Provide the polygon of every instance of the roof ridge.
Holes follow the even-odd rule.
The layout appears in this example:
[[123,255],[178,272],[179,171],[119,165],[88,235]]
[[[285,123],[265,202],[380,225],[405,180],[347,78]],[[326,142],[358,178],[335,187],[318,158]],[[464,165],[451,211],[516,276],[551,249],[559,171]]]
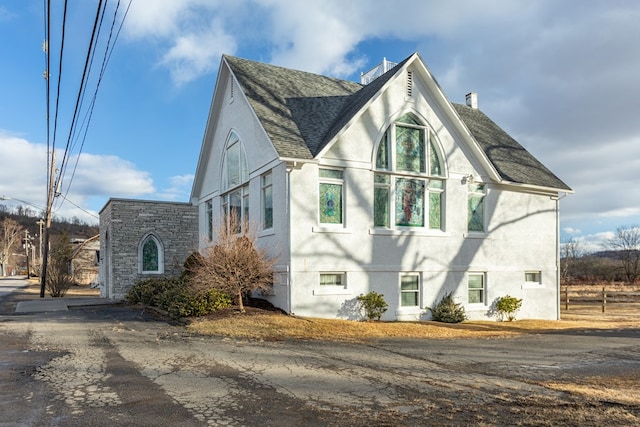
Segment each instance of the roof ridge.
[[[322,140],[321,149],[325,147],[330,141],[361,109],[392,77],[396,75],[397,71],[405,65],[415,53],[406,58],[395,66],[372,81],[369,84],[365,85],[358,91],[349,96],[349,99],[337,116],[337,120],[327,131]],[[313,154],[317,155],[318,153]]]

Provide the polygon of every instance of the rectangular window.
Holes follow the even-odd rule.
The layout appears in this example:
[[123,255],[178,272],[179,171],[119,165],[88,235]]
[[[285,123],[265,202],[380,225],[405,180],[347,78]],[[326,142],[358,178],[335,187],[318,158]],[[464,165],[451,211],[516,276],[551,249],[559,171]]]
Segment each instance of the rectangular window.
[[331,169],[319,169],[319,217],[320,223],[327,224],[343,224],[343,171]]
[[222,214],[225,219],[227,228],[234,233],[239,233],[248,226],[249,218],[249,185],[245,185],[222,196]]
[[272,174],[273,173],[269,172],[262,176],[262,192],[263,214],[263,229],[269,229],[273,227],[273,209],[272,186]]
[[320,273],[320,286],[335,286],[346,287],[346,273],[342,272],[338,273]]
[[400,303],[401,307],[419,307],[419,285],[420,279],[418,274],[405,274],[400,276],[400,285],[401,289],[400,296]]
[[477,232],[485,232],[484,217],[484,201],[486,193],[485,186],[484,184],[472,183],[468,185],[468,231]]
[[531,284],[540,285],[541,283],[541,272],[539,271],[528,271],[526,272],[525,273],[525,281],[527,284]]
[[442,212],[443,204],[444,184],[442,180],[435,180],[431,179],[428,184],[429,198],[429,229],[442,229]]
[[396,178],[395,183],[395,195],[396,199],[395,204],[395,226],[424,227],[424,206],[425,184],[424,180],[404,178]]
[[213,241],[213,206],[212,199],[210,199],[205,202],[205,212],[206,210],[205,218],[206,222],[205,227],[206,231],[206,235],[209,241]]
[[485,273],[469,273],[468,276],[468,303],[473,304],[484,304],[485,300]]
[[389,210],[390,202],[389,198],[390,192],[390,176],[381,174],[374,174],[374,226],[379,227],[389,227],[390,222],[389,215]]

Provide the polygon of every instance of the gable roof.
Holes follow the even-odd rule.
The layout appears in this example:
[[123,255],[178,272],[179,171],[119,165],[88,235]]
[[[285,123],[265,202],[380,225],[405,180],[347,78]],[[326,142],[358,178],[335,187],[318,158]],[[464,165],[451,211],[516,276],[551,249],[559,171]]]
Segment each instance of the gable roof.
[[[264,128],[280,157],[307,160],[313,159],[385,85],[391,79],[412,59],[420,57],[414,53],[390,70],[367,85],[262,63],[226,55],[223,58]],[[571,189],[501,128],[479,110],[463,105],[450,103],[456,114],[499,175],[505,182],[549,188],[564,191],[571,191]]]

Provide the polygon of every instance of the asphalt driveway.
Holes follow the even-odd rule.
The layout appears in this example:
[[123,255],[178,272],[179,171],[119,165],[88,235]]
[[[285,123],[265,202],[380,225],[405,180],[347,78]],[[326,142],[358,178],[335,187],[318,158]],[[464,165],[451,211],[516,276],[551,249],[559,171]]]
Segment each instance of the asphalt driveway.
[[304,426],[527,425],[640,425],[640,329],[597,331],[582,330],[504,338],[449,340],[380,340],[364,344],[320,342],[242,340],[189,335],[183,327],[170,324],[141,309],[118,305],[110,306],[70,307],[69,311],[25,314],[4,313],[0,318],[0,426],[161,425],[203,426]]

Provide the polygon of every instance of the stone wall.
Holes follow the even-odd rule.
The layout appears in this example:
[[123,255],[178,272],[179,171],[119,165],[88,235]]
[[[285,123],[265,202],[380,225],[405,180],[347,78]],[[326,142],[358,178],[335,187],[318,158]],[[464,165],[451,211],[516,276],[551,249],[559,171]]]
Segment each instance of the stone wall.
[[[187,203],[182,203],[116,199],[110,199],[100,213],[100,280],[101,296],[113,299],[123,299],[128,289],[140,279],[162,275],[170,276],[180,274],[184,262],[188,255],[197,250],[198,240],[198,216],[197,207]],[[142,274],[139,268],[139,250],[141,242],[151,233],[160,243],[163,256],[162,273]]]

